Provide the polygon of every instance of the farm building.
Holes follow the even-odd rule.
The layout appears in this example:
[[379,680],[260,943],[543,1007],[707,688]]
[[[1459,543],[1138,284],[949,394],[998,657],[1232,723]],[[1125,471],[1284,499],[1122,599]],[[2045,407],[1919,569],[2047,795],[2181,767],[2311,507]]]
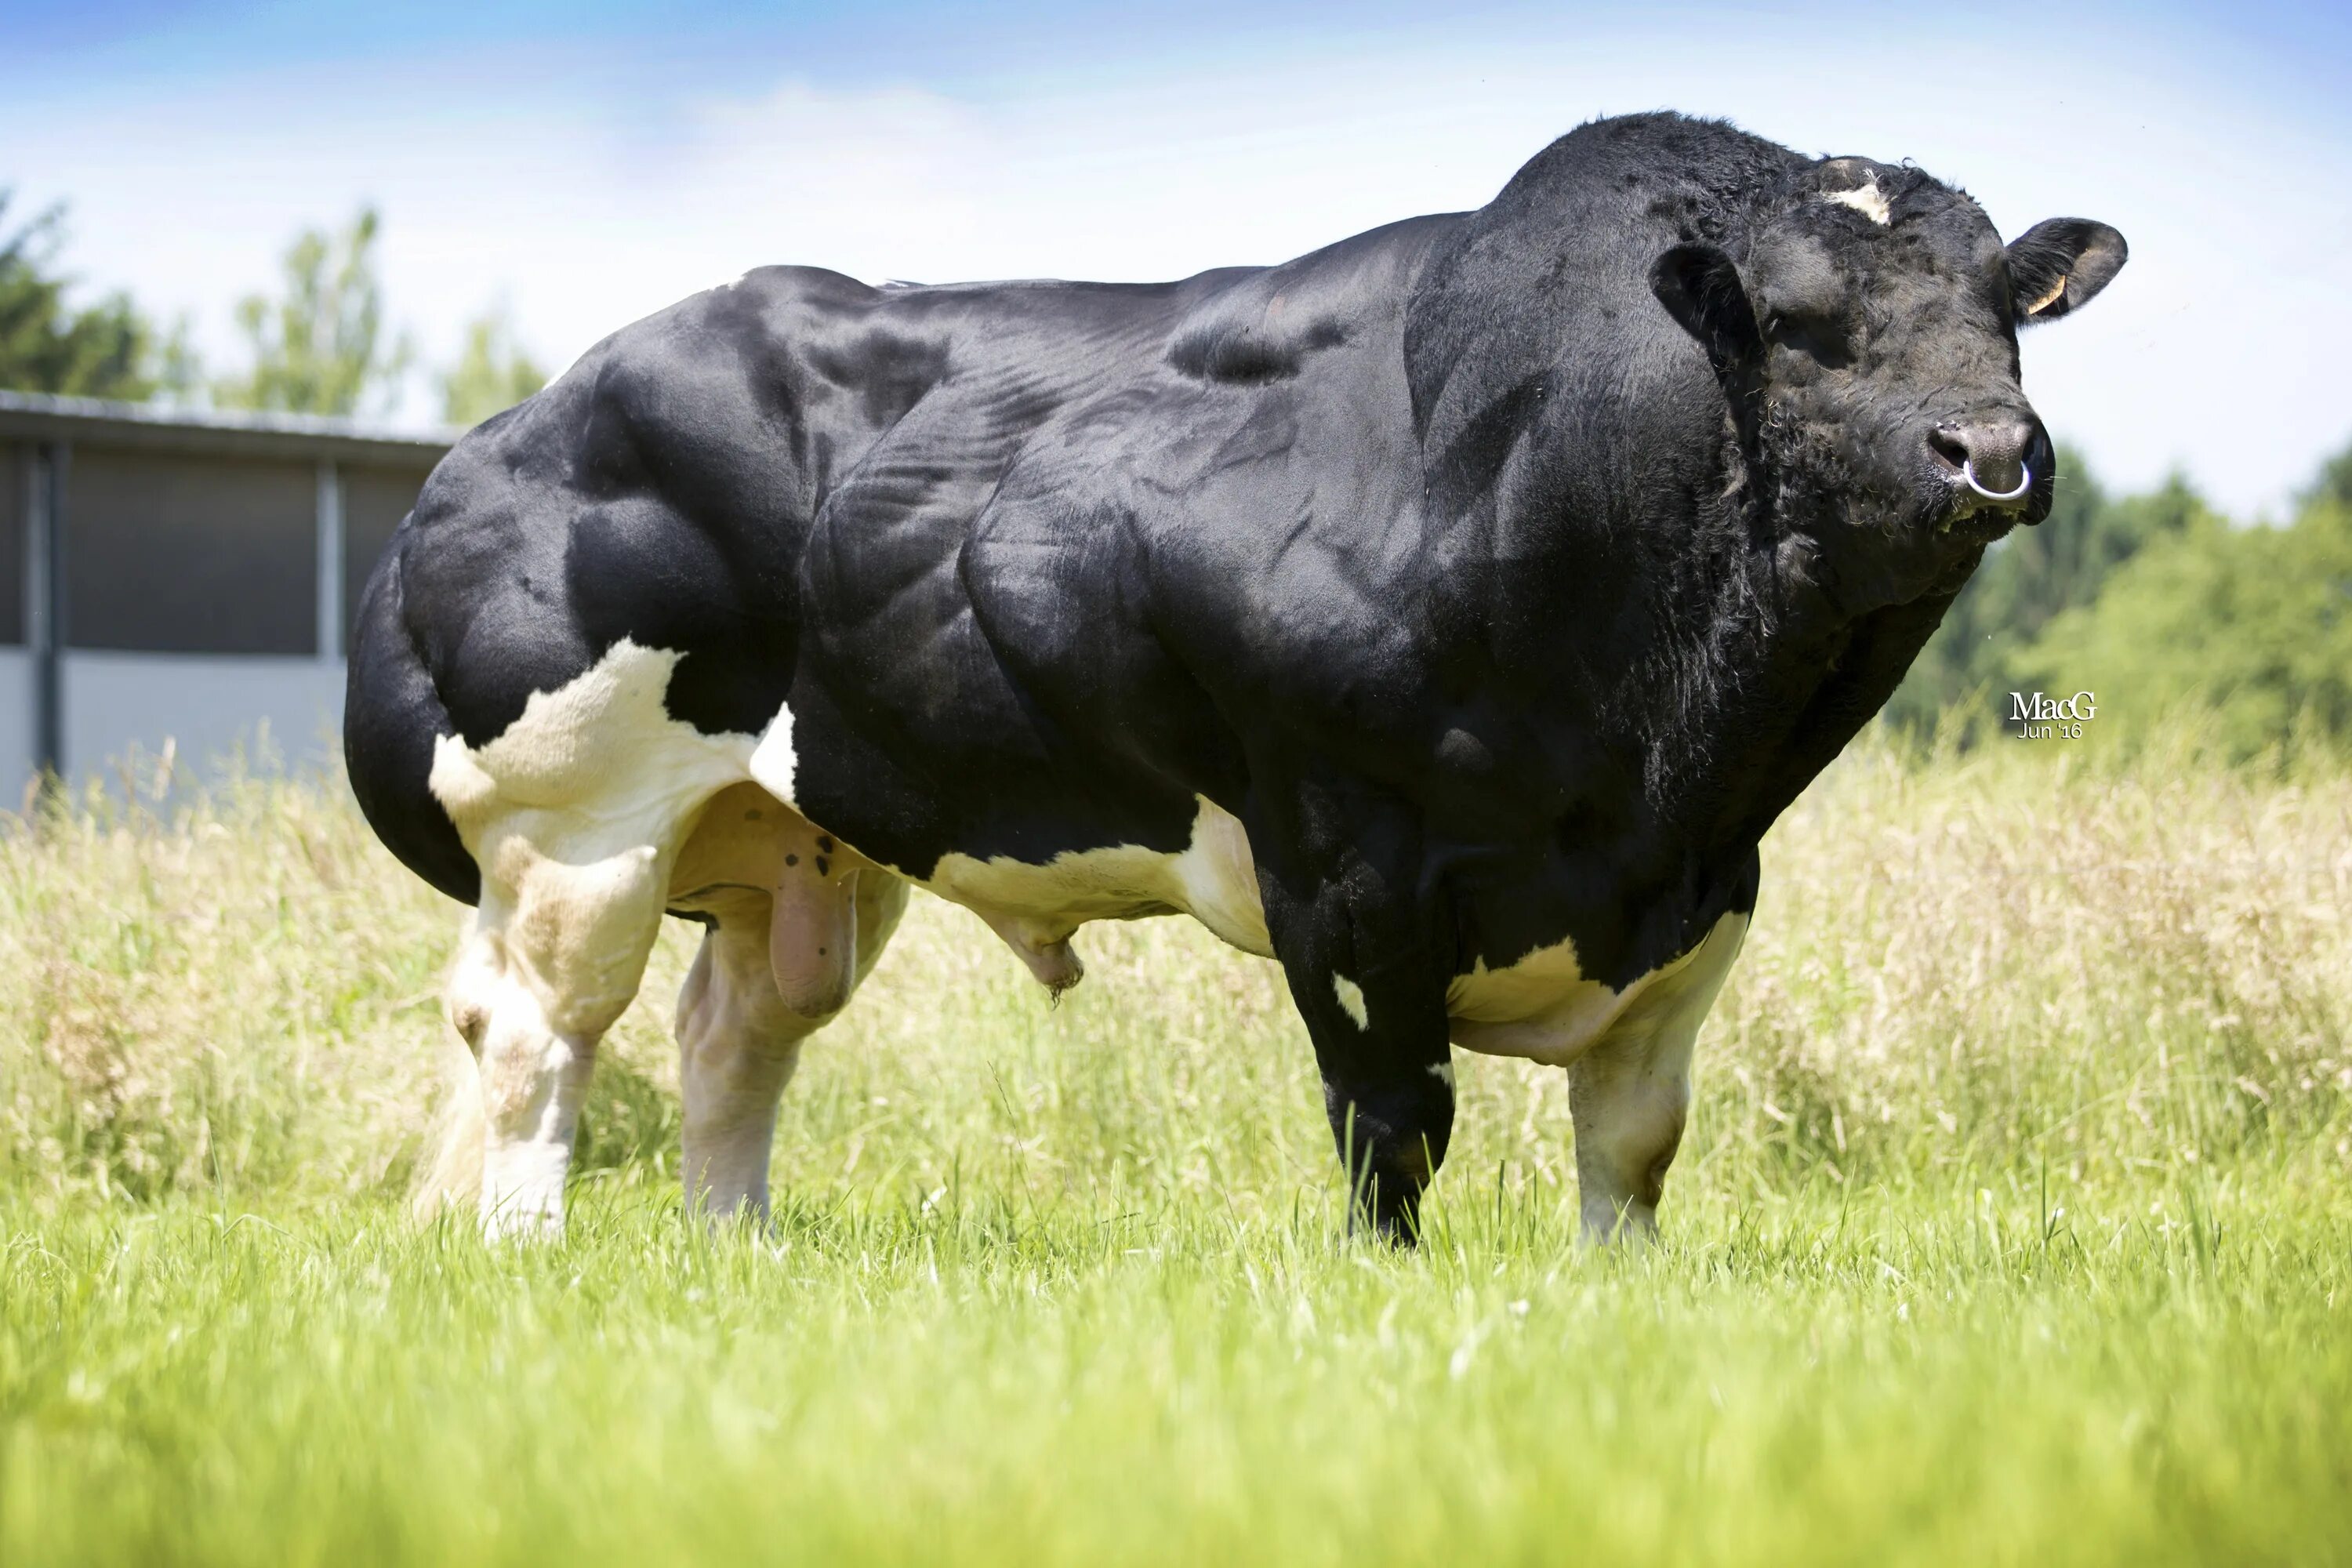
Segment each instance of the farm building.
[[370,568],[454,436],[398,433],[341,418],[167,411],[139,405],[0,391],[0,806],[13,806],[39,768],[78,778],[105,773],[125,756],[173,754],[183,773],[201,772],[263,731],[289,763],[329,756],[340,721],[349,628]]

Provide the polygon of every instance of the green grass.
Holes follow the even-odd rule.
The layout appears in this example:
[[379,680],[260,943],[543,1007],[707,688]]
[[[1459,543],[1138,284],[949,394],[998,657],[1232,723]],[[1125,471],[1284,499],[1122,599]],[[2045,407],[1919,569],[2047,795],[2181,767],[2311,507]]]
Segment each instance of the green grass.
[[1756,934],[1702,1042],[1696,1114],[1649,1251],[1580,1252],[1560,1074],[1465,1058],[1460,1125],[1416,1255],[1349,1240],[1307,1051],[1272,970],[1172,921],[1087,931],[1087,983],[1055,1008],[968,915],[925,905],[789,1093],[775,1173],[785,1212],[766,1237],[685,1224],[674,1200],[676,1118],[662,1019],[688,946],[674,936],[599,1069],[565,1242],[502,1251],[402,1212],[445,1044],[431,996],[455,913],[392,868],[331,793],[250,782],[170,821],[96,805],[0,842],[0,1561],[1042,1563],[2352,1563],[2352,780],[2263,781],[2196,765],[2063,763],[2022,749],[1920,767],[1865,750],[1775,831]]
[[760,1559],[962,1563],[1502,1561],[1956,1563],[2326,1561],[2352,1540],[2352,1351],[2345,1329],[2352,1218],[2179,1201],[2173,1216],[2044,1218],[2037,1207],[1962,1193],[1759,1214],[1706,1200],[1652,1257],[1578,1258],[1560,1211],[1506,1189],[1498,1209],[1463,1194],[1435,1246],[1407,1258],[1339,1242],[1317,1222],[1251,1224],[1195,1205],[1151,1215],[1020,1215],[990,1201],[793,1216],[775,1243],[696,1237],[660,1205],[592,1199],[563,1247],[509,1256],[371,1210],[272,1222],[218,1214],[77,1219],[16,1239],[6,1256],[3,1552],[26,1564],[65,1559],[308,1562]]

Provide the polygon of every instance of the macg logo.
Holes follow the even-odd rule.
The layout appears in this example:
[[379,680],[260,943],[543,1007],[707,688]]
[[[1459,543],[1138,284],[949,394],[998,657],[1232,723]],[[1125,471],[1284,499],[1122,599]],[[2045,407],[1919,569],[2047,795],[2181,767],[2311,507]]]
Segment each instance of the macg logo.
[[2063,700],[2053,700],[2038,690],[2031,695],[2011,691],[2009,721],[2020,727],[2011,733],[2020,739],[2082,738],[2084,722],[2095,717],[2096,704],[2095,693],[2084,689]]

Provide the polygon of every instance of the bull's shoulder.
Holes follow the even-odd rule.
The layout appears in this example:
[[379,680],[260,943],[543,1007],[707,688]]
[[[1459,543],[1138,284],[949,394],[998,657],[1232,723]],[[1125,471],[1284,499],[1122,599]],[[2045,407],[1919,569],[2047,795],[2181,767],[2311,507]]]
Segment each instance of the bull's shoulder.
[[1461,215],[1438,215],[1405,220],[1366,232],[1274,268],[1242,271],[1219,279],[1177,322],[1166,340],[1165,363],[1185,376],[1211,383],[1260,384],[1299,374],[1312,354],[1365,339],[1399,317],[1413,279],[1437,243],[1459,223]]

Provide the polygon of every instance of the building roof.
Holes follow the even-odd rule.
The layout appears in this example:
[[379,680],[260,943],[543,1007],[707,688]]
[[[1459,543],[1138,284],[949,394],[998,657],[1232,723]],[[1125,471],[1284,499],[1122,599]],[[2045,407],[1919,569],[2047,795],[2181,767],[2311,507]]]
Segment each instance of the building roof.
[[281,413],[201,411],[161,405],[0,390],[0,440],[79,441],[229,456],[385,462],[408,467],[431,466],[464,432],[452,426],[413,432],[348,418]]

